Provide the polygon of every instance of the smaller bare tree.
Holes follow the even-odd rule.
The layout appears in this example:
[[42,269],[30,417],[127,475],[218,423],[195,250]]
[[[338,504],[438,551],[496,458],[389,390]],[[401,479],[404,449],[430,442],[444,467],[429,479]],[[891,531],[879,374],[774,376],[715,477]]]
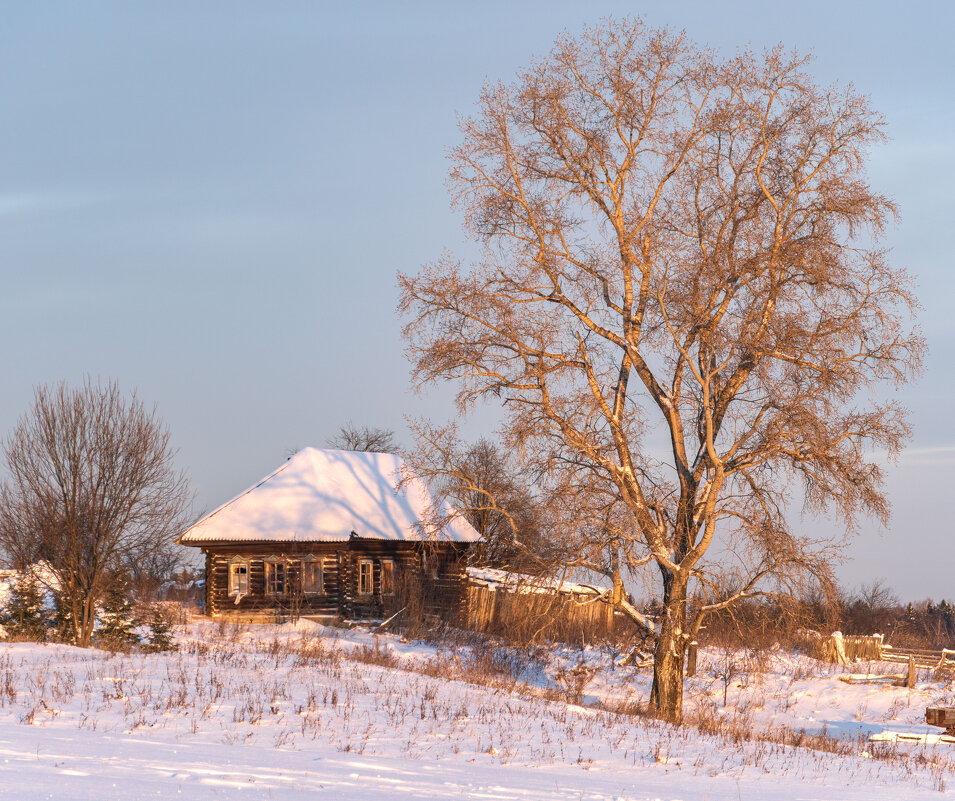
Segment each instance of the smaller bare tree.
[[331,448],[342,450],[364,452],[397,453],[402,450],[395,438],[395,433],[389,429],[366,426],[358,426],[349,421],[341,427],[336,435],[328,439],[326,443]]
[[543,529],[543,511],[535,477],[527,473],[522,464],[503,447],[485,438],[469,444],[460,439],[454,426],[439,427],[413,420],[412,427],[416,444],[415,450],[409,455],[414,474],[425,479],[439,495],[441,501],[447,501],[456,514],[463,516],[481,535],[482,540],[472,559],[474,563],[535,573],[552,572],[552,566],[563,562],[558,553],[559,541],[546,538]]
[[129,564],[128,585],[140,601],[154,600],[160,598],[162,586],[173,580],[176,574],[188,567],[183,548],[170,541],[145,554],[133,564]]
[[48,564],[52,585],[65,608],[61,610],[80,646],[89,646],[97,608],[113,581],[130,574],[132,566],[150,561],[158,553],[167,551],[173,536],[183,529],[191,497],[185,476],[176,470],[168,431],[153,411],[146,410],[135,394],[125,397],[114,382],[104,386],[86,379],[81,386],[37,387],[33,405],[2,444],[2,451],[8,474],[0,492],[0,547],[15,566],[22,569],[39,561]]

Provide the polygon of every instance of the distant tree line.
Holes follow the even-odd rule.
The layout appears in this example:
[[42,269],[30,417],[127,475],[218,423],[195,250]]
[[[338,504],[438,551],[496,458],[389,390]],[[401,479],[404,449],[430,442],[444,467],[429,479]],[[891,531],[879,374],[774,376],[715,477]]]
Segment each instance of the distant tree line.
[[936,649],[955,647],[955,603],[949,600],[927,600],[903,603],[883,581],[876,580],[855,589],[836,588],[830,596],[810,592],[794,598],[764,599],[751,601],[711,617],[700,638],[702,643],[732,647],[794,646],[800,642],[807,631],[815,631],[825,635],[837,630],[849,635],[883,634],[887,643],[897,647]]

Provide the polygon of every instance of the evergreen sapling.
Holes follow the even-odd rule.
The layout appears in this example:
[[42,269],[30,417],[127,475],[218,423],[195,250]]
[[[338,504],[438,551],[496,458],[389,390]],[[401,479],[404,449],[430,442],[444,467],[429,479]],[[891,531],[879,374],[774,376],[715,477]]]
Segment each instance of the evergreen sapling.
[[175,650],[172,633],[172,627],[164,610],[160,604],[154,604],[151,608],[147,624],[149,628],[149,641],[144,650],[151,653]]
[[136,618],[133,604],[129,597],[128,585],[125,581],[117,580],[112,583],[107,593],[100,616],[101,625],[98,631],[98,638],[106,647],[121,650],[126,650],[139,644],[139,637],[134,630],[141,622]]
[[8,636],[35,641],[44,641],[46,637],[47,620],[43,602],[43,592],[35,576],[31,573],[19,576],[11,590],[11,594],[5,606],[0,612],[0,622]]

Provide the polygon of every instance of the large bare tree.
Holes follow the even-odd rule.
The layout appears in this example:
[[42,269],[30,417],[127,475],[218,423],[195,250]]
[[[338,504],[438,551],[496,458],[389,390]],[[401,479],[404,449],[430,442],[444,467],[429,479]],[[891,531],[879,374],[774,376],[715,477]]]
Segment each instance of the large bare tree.
[[134,394],[127,398],[114,382],[102,386],[88,379],[80,386],[37,387],[33,405],[2,443],[7,475],[0,491],[0,546],[10,561],[21,568],[41,561],[49,567],[55,589],[68,614],[79,645],[89,646],[97,608],[112,582],[128,573],[129,569],[169,549],[173,536],[183,529],[191,497],[185,476],[176,470],[168,431],[153,411],[147,410]]
[[[803,576],[827,579],[832,542],[808,538],[788,520],[790,495],[799,482],[809,511],[835,512],[850,530],[860,514],[884,521],[889,513],[879,458],[897,453],[910,434],[902,406],[877,394],[880,382],[901,384],[920,370],[924,341],[908,322],[917,305],[906,272],[891,267],[878,241],[897,209],[868,184],[864,168],[867,149],[884,141],[883,121],[852,88],[821,88],[806,71],[806,59],[778,50],[723,59],[674,33],[623,20],[558,39],[551,53],[509,84],[487,85],[474,116],[462,120],[463,142],[452,152],[451,192],[483,254],[466,267],[448,256],[415,275],[399,275],[415,383],[455,380],[462,411],[484,398],[504,400],[508,445],[552,470],[556,482],[598,502],[586,529],[632,566],[646,560],[657,569],[663,611],[655,655],[652,703],[660,717],[681,720],[684,652],[707,613],[758,593],[782,591]],[[613,525],[599,526],[601,507]]]

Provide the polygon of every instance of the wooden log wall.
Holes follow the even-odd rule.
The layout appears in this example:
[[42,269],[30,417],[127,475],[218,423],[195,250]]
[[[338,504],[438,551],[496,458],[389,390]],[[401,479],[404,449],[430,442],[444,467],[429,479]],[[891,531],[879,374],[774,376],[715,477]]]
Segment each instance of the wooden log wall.
[[[206,612],[211,616],[235,616],[259,619],[283,619],[305,615],[336,616],[359,619],[377,619],[391,614],[409,603],[406,591],[403,596],[398,589],[414,587],[415,600],[425,613],[456,621],[461,619],[465,584],[463,557],[467,546],[444,543],[431,544],[357,539],[338,543],[281,543],[271,547],[262,543],[225,543],[206,546]],[[302,561],[309,556],[322,560],[324,593],[305,595],[302,591]],[[238,600],[229,594],[229,569],[235,557],[247,562],[249,592]],[[281,595],[266,595],[265,563],[276,560],[285,565],[286,592]],[[373,593],[359,594],[359,566],[362,559],[371,559],[373,572]],[[382,594],[381,565],[386,558],[394,562],[395,594]]]
[[[234,545],[207,551],[207,613],[213,616],[234,614],[258,616],[337,615],[339,611],[339,561],[337,552],[321,547],[305,547],[290,545],[281,551],[264,551],[261,546]],[[322,563],[324,593],[305,595],[302,591],[302,559],[307,556],[317,557]],[[249,592],[236,602],[235,597],[229,595],[229,567],[234,557],[239,557],[248,562],[248,580]],[[265,591],[265,562],[276,558],[284,563],[286,591],[280,595],[267,595]]]

